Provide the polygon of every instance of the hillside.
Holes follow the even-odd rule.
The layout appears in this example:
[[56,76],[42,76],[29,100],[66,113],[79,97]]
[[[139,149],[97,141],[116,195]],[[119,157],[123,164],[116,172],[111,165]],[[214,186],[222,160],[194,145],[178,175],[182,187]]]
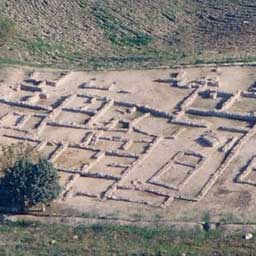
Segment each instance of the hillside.
[[140,0],[134,1],[118,0],[3,0],[1,8],[1,12],[16,22],[17,34],[15,38],[0,50],[2,61],[14,62],[25,62],[32,63],[90,67],[145,66],[157,66],[163,64],[184,63],[217,62],[241,60],[246,61],[255,60],[256,54],[256,33],[255,29],[256,15],[256,2],[249,0],[217,0],[213,1],[197,0]]

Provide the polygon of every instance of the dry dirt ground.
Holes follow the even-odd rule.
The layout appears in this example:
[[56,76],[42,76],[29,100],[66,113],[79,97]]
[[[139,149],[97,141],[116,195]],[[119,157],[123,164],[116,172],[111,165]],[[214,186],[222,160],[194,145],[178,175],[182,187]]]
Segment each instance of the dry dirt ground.
[[91,214],[98,216],[116,216],[120,218],[132,218],[178,220],[200,220],[205,212],[210,212],[214,218],[235,217],[252,222],[255,218],[256,172],[255,148],[256,138],[256,67],[193,68],[138,71],[88,72],[60,71],[46,69],[16,68],[0,69],[0,142],[8,144],[17,143],[28,143],[35,147],[58,168],[63,192],[53,207],[64,214],[75,213],[82,215]]

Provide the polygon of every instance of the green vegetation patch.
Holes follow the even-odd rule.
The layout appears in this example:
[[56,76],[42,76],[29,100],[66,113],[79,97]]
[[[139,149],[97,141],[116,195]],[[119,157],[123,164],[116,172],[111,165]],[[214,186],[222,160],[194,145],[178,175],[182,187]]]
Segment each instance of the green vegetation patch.
[[57,55],[57,56],[65,54],[67,51],[68,53],[68,49],[66,45],[62,43],[56,43],[48,42],[48,41],[41,38],[37,38],[37,39],[25,41],[25,46],[30,53],[33,54],[52,55]]
[[171,1],[169,5],[167,7],[162,14],[163,16],[172,22],[175,23],[177,19],[179,12],[180,14],[183,10],[179,3],[176,1]]
[[8,146],[0,145],[0,209],[3,211],[15,211],[24,212],[33,206],[49,204],[53,200],[57,198],[61,191],[61,188],[59,184],[59,176],[57,170],[48,160],[42,159],[38,152],[31,146],[26,144],[18,143],[19,144]]
[[16,31],[16,26],[14,22],[10,19],[5,17],[0,17],[0,47],[2,46],[15,35]]
[[139,31],[137,31],[131,28],[126,24],[124,24],[121,20],[116,17],[113,16],[106,8],[102,7],[96,7],[98,8],[93,8],[92,11],[93,15],[95,16],[99,26],[105,31],[106,36],[112,43],[112,44],[124,47],[137,47],[146,46],[150,44],[152,42],[153,38],[149,35],[143,32]]
[[207,232],[198,229],[186,230],[177,230],[169,228],[153,227],[142,228],[131,226],[105,225],[98,224],[87,226],[81,225],[77,226],[55,225],[45,225],[37,223],[20,221],[15,223],[12,222],[0,223],[0,242],[5,245],[0,247],[0,255],[24,255],[28,256],[33,255],[66,255],[70,256],[75,255],[95,255],[99,256],[116,255],[150,255],[154,256],[159,255],[177,256],[184,255],[223,255],[227,256],[254,255],[256,246],[254,238],[248,241],[244,240],[242,234],[236,233],[230,235],[226,235],[219,231],[211,231]]
[[86,0],[79,0],[79,6],[82,8],[86,8],[88,4],[88,1]]

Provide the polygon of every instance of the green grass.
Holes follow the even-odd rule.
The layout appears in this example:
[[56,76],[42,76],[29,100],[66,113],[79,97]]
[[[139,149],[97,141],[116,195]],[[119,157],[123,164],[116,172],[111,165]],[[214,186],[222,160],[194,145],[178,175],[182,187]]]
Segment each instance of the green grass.
[[172,22],[175,23],[177,19],[177,15],[183,11],[182,8],[177,1],[172,1],[168,7],[162,14],[163,16]]
[[56,60],[56,62],[48,62],[44,60],[42,55],[40,61],[29,61],[21,60],[16,58],[12,58],[0,57],[0,68],[16,65],[35,67],[41,68],[45,67],[50,68],[65,69],[70,68],[78,70],[110,70],[139,69],[158,68],[161,66],[169,66],[179,64],[193,64],[197,65],[212,64],[221,65],[227,63],[231,65],[236,62],[241,62],[249,64],[253,62],[256,62],[256,58],[244,59],[235,59],[231,62],[229,62],[225,59],[221,60],[203,61],[193,61],[189,62],[183,59],[181,55],[165,56],[154,56],[132,55],[125,57],[121,56],[111,57],[89,57],[81,53],[76,52],[72,53],[69,53],[64,56],[61,62]]
[[240,218],[239,218],[232,213],[224,213],[220,218],[220,222],[225,224],[240,223],[244,223],[244,221]]
[[37,39],[29,41],[25,41],[25,46],[30,53],[32,54],[53,55],[61,55],[66,53],[67,52],[67,48],[64,44],[60,43],[52,43],[47,41],[40,38],[37,38]]
[[133,29],[128,25],[124,23],[116,17],[113,16],[107,9],[102,6],[100,7],[96,7],[92,9],[92,13],[95,17],[97,21],[100,28],[104,30],[106,37],[111,41],[113,45],[124,47],[140,47],[149,45],[152,41],[153,39],[150,35],[143,33],[145,32],[138,31]]
[[205,212],[202,217],[202,220],[201,221],[205,223],[209,223],[211,221],[211,217],[209,212]]
[[131,226],[103,225],[99,224],[88,226],[81,225],[77,226],[55,225],[48,225],[30,222],[0,223],[0,255],[24,255],[28,256],[43,255],[98,255],[96,256],[105,255],[168,255],[203,255],[252,255],[256,247],[254,239],[247,241],[243,240],[242,234],[238,233],[228,236],[218,231],[207,232],[197,229],[183,231],[179,231],[169,228],[160,228],[152,227],[142,228]]
[[[250,5],[241,3],[248,0],[233,1],[227,0],[205,1],[176,0],[150,1],[145,0],[141,1],[113,0],[100,1],[74,0],[70,10],[70,4],[66,4],[60,9],[49,1],[45,7],[45,11],[39,12],[32,0],[27,0],[27,9],[19,8],[19,4],[14,1],[0,1],[0,11],[3,17],[8,16],[8,24],[14,24],[17,30],[15,34],[11,33],[4,45],[0,50],[2,58],[25,63],[51,65],[56,67],[94,69],[154,68],[162,65],[220,63],[226,62],[231,64],[237,61],[249,63],[255,60],[254,36],[251,32],[255,23],[255,15]],[[1,23],[7,24],[1,17],[0,22],[0,45],[2,36],[9,35],[4,28],[1,34]],[[66,35],[57,40],[54,32],[57,26],[59,35]],[[244,21],[248,21],[247,28],[241,27]],[[56,19],[51,14],[56,12],[60,13]],[[236,15],[231,14],[236,10]],[[212,20],[212,15],[217,20]],[[30,16],[35,18],[29,20]],[[230,18],[230,25],[227,23]],[[69,1],[63,0],[64,3]],[[36,17],[40,17],[39,21]]]
[[16,33],[16,25],[14,21],[7,17],[2,16],[1,18],[0,16],[0,47],[4,45],[7,41],[9,41],[13,38]]
[[82,8],[86,8],[88,4],[88,1],[86,0],[79,0],[79,6]]

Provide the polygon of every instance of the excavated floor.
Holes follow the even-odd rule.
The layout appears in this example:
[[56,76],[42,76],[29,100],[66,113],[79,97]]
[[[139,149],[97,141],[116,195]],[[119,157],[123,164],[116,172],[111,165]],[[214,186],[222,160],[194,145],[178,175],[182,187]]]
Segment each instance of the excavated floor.
[[210,211],[215,216],[222,216],[229,213],[248,219],[253,219],[256,178],[255,146],[256,138],[256,67],[223,67],[221,68],[195,68],[172,70],[89,72],[59,71],[42,69],[18,68],[1,69],[0,112],[0,142],[5,144],[28,143],[37,149],[43,156],[51,161],[59,171],[63,192],[55,204],[66,212],[71,209],[80,213],[93,212],[97,214],[116,215],[128,218],[137,214],[150,218],[157,216],[172,220],[197,219],[206,211]]

